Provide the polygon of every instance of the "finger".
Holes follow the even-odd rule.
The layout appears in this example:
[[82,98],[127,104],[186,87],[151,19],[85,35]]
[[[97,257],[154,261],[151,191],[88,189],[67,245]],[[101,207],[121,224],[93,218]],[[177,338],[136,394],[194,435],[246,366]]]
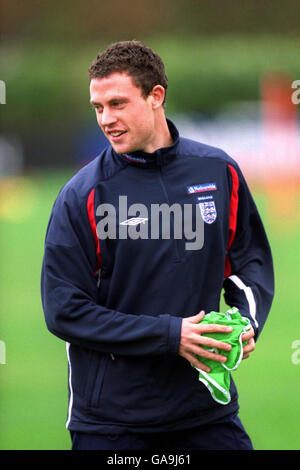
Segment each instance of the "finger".
[[242,359],[246,359],[249,358],[250,354],[254,351],[255,347],[255,343],[254,340],[252,345],[251,343],[243,347],[243,355]]
[[250,338],[248,342],[246,342],[248,343],[244,345],[243,348],[249,349],[253,350],[251,349],[255,349],[255,342],[253,338]]
[[249,340],[248,344],[243,347],[243,350],[244,354],[247,353],[251,352],[255,350],[255,342],[252,337],[252,339]]
[[194,355],[187,352],[181,355],[186,359],[194,366],[198,369],[204,370],[206,372],[210,372],[210,368],[205,364],[198,360]]
[[215,361],[223,363],[227,361],[227,357],[223,355],[210,351],[204,348],[200,347],[196,345],[190,345],[189,350],[189,352],[191,352],[196,355],[202,357],[209,359],[211,359]]
[[252,351],[253,350],[243,350],[243,358],[245,358],[245,356],[249,356]]
[[243,358],[246,358],[250,356],[250,354],[254,351],[253,347],[252,349],[248,349],[244,350],[243,348]]
[[196,344],[200,344],[204,345],[208,347],[229,351],[232,349],[232,346],[229,344],[225,342],[219,341],[213,338],[208,337],[204,336],[200,335],[202,336],[196,335],[198,336],[194,336],[195,340],[198,343]]
[[199,332],[201,332],[201,334],[206,333],[212,333],[216,332],[229,333],[233,331],[232,327],[224,325],[214,324],[209,324],[205,325],[203,324],[199,324],[198,327]]
[[244,341],[254,337],[255,333],[253,328],[250,329],[250,330],[242,334],[242,340]]

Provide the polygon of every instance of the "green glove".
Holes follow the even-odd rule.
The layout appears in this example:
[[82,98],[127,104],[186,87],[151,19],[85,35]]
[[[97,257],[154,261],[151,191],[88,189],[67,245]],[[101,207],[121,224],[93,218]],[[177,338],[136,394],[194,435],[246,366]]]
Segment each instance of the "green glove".
[[199,369],[199,379],[209,390],[214,400],[221,404],[227,404],[231,401],[230,390],[230,371],[237,369],[242,359],[243,353],[243,345],[248,342],[242,342],[241,335],[251,328],[249,319],[242,317],[237,308],[234,307],[224,313],[212,311],[204,316],[200,324],[219,324],[233,327],[233,331],[228,333],[219,332],[209,333],[204,333],[203,336],[211,337],[217,340],[228,343],[232,346],[230,351],[219,350],[215,348],[211,348],[201,345],[203,347],[213,352],[227,356],[227,361],[222,363],[209,359],[197,356],[200,361],[208,366],[212,370],[208,373]]

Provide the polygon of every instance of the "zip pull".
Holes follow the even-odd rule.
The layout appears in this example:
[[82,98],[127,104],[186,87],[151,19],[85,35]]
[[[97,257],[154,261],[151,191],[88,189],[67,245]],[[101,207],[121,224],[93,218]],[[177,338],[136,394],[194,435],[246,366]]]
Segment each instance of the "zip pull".
[[115,360],[115,357],[113,353],[110,353],[111,359],[114,360]]

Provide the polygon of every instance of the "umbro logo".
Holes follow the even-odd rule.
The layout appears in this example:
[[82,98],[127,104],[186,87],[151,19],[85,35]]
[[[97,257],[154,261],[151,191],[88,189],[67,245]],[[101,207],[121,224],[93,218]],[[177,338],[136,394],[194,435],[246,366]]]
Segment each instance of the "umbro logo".
[[148,219],[149,218],[134,217],[129,219],[128,219],[120,223],[120,225],[129,225],[133,226],[138,225],[142,223],[144,224]]

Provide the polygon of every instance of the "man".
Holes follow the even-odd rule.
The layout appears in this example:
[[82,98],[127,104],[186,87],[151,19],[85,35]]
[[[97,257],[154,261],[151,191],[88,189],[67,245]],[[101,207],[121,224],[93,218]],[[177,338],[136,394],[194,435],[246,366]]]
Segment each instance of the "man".
[[[72,437],[73,449],[244,449],[252,449],[252,444],[238,417],[237,391],[232,380],[230,390],[231,400],[226,406],[216,402],[199,378],[199,370],[210,371],[203,358],[225,363],[229,344],[203,334],[232,331],[226,325],[201,325],[205,312],[218,311],[222,287],[228,305],[237,307],[242,315],[249,319],[252,327],[241,338],[248,343],[243,347],[243,358],[249,357],[268,314],[273,296],[273,272],[270,248],[258,213],[238,165],[221,150],[180,137],[174,124],[166,119],[164,105],[168,83],[162,60],[153,50],[136,41],[126,41],[114,44],[100,54],[89,69],[91,103],[95,110],[98,123],[111,145],[93,161],[80,170],[62,189],[54,205],[47,230],[42,276],[42,299],[48,329],[66,342],[69,365],[69,403],[67,425]],[[166,237],[166,216],[150,230],[153,207],[177,208],[169,217],[168,222],[174,221],[174,231]],[[174,233],[183,223],[175,221],[179,209],[193,208],[189,221],[196,230],[185,231],[180,238]],[[203,234],[202,243],[186,245],[190,232]]]

